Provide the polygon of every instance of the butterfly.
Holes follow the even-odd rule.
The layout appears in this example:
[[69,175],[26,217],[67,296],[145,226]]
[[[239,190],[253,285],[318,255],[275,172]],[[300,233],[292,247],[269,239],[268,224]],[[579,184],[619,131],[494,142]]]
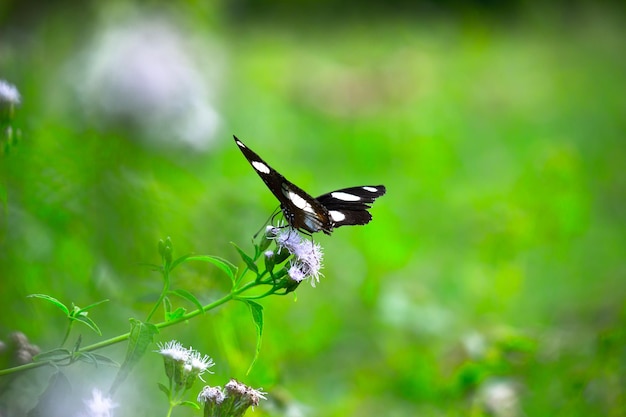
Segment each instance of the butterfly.
[[368,210],[376,199],[386,193],[386,189],[384,185],[348,187],[324,194],[316,198],[313,197],[291,182],[271,167],[253,151],[234,135],[235,142],[251,165],[280,203],[280,207],[285,219],[290,226],[306,234],[310,234],[321,231],[330,235],[335,228],[347,225],[365,225],[373,218]]

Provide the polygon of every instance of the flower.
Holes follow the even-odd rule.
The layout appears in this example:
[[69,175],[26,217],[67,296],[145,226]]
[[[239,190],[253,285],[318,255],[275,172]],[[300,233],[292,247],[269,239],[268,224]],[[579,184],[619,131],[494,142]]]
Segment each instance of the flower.
[[92,389],[92,398],[84,401],[87,409],[87,413],[86,416],[93,417],[108,417],[112,416],[111,411],[119,405],[114,403],[111,398],[103,395],[101,391],[96,388]]
[[295,257],[290,261],[290,266],[288,270],[288,274],[290,278],[298,283],[307,278],[312,277],[311,283],[314,287],[319,280],[321,273],[323,253],[320,245],[302,237],[295,229],[287,228],[286,230],[275,228],[267,233],[268,236],[274,236],[279,252],[284,248]]
[[204,417],[211,417],[224,416],[235,417],[239,417],[244,415],[248,408],[258,406],[261,399],[266,399],[266,393],[258,389],[254,389],[232,378],[224,387],[225,388],[205,386],[198,396],[197,401],[204,404]]
[[225,386],[226,393],[234,398],[234,412],[241,412],[242,416],[246,409],[250,407],[258,406],[261,399],[266,399],[264,391],[254,389],[232,378]]
[[205,386],[202,390],[198,395],[197,400],[199,402],[206,403],[210,402],[217,405],[221,404],[225,400],[225,395],[221,387],[215,387]]
[[15,86],[3,80],[0,80],[0,103],[6,103],[10,105],[19,105],[21,100],[19,92]]
[[189,349],[182,346],[179,342],[173,340],[164,344],[158,343],[159,349],[157,352],[164,357],[164,364],[167,377],[171,380],[173,379],[176,384],[177,389],[190,389],[197,377],[204,381],[201,375],[214,365],[213,361],[208,355],[204,355],[190,347]]
[[189,350],[183,347],[181,343],[175,340],[172,340],[164,344],[159,342],[157,345],[159,349],[157,352],[164,356],[172,359],[176,361],[186,361],[189,356]]
[[288,273],[289,277],[294,281],[298,282],[298,283],[305,279],[307,277],[306,276],[301,267],[297,265],[293,265],[289,268]]
[[202,374],[206,371],[213,373],[207,369],[215,365],[212,359],[207,355],[202,356],[200,352],[196,351],[192,351],[187,361],[190,368],[190,373],[200,378],[204,382],[202,378]]

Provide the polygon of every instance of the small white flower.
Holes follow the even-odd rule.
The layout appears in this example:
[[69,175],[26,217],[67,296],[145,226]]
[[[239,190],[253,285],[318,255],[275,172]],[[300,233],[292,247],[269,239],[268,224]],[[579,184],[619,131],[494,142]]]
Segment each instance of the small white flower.
[[84,401],[88,412],[87,416],[92,417],[108,417],[112,416],[111,410],[119,406],[113,402],[111,398],[103,395],[101,391],[96,388],[92,389],[92,398]]
[[190,367],[189,372],[190,372],[196,375],[204,382],[201,376],[206,371],[213,373],[207,369],[215,365],[213,361],[208,355],[201,356],[203,355],[197,351],[193,351],[190,355],[188,359],[187,363]]
[[190,355],[190,351],[182,346],[177,340],[172,340],[164,344],[160,343],[156,344],[159,348],[158,353],[165,357],[170,358],[176,361],[187,361]]
[[0,80],[0,103],[6,103],[14,105],[19,105],[21,100],[19,92],[15,86],[3,80]]
[[220,386],[216,387],[205,386],[199,394],[196,401],[203,403],[211,403],[219,405],[224,401],[225,395]]

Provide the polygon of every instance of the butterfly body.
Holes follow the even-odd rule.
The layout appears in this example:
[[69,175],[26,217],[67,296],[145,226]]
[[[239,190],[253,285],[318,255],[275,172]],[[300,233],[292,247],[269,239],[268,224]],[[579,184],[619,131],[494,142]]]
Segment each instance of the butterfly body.
[[360,225],[368,223],[372,217],[368,210],[375,199],[385,194],[386,190],[383,185],[353,187],[337,190],[314,198],[273,169],[254,152],[235,136],[233,136],[236,143],[246,158],[270,190],[280,202],[280,207],[287,222],[290,226],[303,232],[310,234],[321,231],[330,235],[333,229],[345,225]]

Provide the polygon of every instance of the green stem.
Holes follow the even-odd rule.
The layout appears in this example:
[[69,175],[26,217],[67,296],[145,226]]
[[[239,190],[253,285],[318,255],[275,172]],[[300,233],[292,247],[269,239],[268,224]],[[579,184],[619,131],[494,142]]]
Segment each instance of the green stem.
[[67,327],[66,330],[64,337],[62,341],[61,346],[65,345],[66,342],[69,337],[71,330],[73,326],[73,320],[70,319]]
[[167,265],[164,265],[162,271],[164,284],[163,285],[163,289],[158,299],[155,303],[153,307],[146,320],[148,323],[157,310],[161,303],[165,297],[169,289],[169,274],[167,269]]
[[[206,305],[202,309],[198,309],[188,313],[176,319],[170,321],[158,323],[155,326],[159,329],[165,328],[185,321],[218,307],[233,299],[236,299],[238,295],[259,284],[253,281],[244,285],[238,289],[215,301]],[[121,342],[129,338],[130,333],[127,333],[87,346],[79,350],[79,352],[89,352]],[[50,363],[46,362],[34,362],[10,368],[0,370],[0,376],[7,375],[40,367]]]

